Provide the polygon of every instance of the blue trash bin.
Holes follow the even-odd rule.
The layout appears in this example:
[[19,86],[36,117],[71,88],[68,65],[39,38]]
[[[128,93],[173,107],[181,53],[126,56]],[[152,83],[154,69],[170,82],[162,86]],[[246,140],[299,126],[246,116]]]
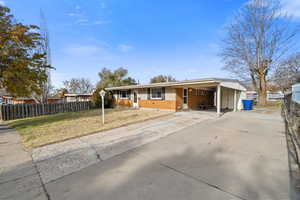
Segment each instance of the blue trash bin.
[[242,100],[243,104],[243,109],[246,110],[253,110],[253,100]]

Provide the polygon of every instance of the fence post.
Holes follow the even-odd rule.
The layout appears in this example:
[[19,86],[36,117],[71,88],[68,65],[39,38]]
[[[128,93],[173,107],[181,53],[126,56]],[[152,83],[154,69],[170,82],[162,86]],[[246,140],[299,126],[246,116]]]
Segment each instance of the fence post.
[[6,109],[6,105],[2,105],[2,111],[3,115],[2,113],[3,117],[3,120],[7,120],[7,116],[6,112],[7,114]]
[[8,108],[8,105],[5,105],[5,120],[8,120],[9,119],[8,114],[8,110],[7,112]]
[[28,107],[30,109],[28,109],[30,113],[30,117],[33,117],[35,112],[34,105],[33,104],[29,104]]

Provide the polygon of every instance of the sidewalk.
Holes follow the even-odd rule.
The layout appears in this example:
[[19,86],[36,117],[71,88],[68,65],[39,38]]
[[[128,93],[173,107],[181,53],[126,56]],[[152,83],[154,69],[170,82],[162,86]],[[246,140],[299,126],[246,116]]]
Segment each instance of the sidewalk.
[[70,140],[60,143],[49,145],[34,149],[32,153],[33,159],[37,166],[42,178],[44,184],[51,182],[69,174],[73,173],[96,163],[103,161],[132,149],[154,141],[183,129],[203,121],[216,118],[214,113],[188,112],[181,112],[179,113],[175,113],[167,117],[147,121],[103,132]]
[[18,133],[2,122],[0,122],[0,184],[0,199],[29,200],[35,199],[36,200],[46,200],[48,199],[43,186],[41,179],[35,166],[32,161],[30,154],[22,149],[21,139]]

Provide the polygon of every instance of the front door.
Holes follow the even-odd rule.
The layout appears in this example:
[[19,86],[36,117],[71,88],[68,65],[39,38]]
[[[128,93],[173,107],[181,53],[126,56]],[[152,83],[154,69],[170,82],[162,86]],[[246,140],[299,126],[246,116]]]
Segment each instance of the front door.
[[138,97],[138,93],[139,92],[135,91],[133,93],[133,107],[135,108],[139,108],[139,103],[138,100],[139,102]]
[[183,91],[183,109],[188,109],[188,88],[184,88]]

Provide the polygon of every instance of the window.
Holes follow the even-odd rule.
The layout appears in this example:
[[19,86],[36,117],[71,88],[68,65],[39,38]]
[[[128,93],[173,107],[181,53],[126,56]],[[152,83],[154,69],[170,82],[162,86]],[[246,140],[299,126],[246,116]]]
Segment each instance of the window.
[[129,97],[129,92],[127,91],[120,91],[120,99],[128,99]]
[[151,88],[151,99],[162,99],[162,88]]
[[187,104],[188,102],[188,90],[189,89],[185,88],[183,90],[183,104]]

